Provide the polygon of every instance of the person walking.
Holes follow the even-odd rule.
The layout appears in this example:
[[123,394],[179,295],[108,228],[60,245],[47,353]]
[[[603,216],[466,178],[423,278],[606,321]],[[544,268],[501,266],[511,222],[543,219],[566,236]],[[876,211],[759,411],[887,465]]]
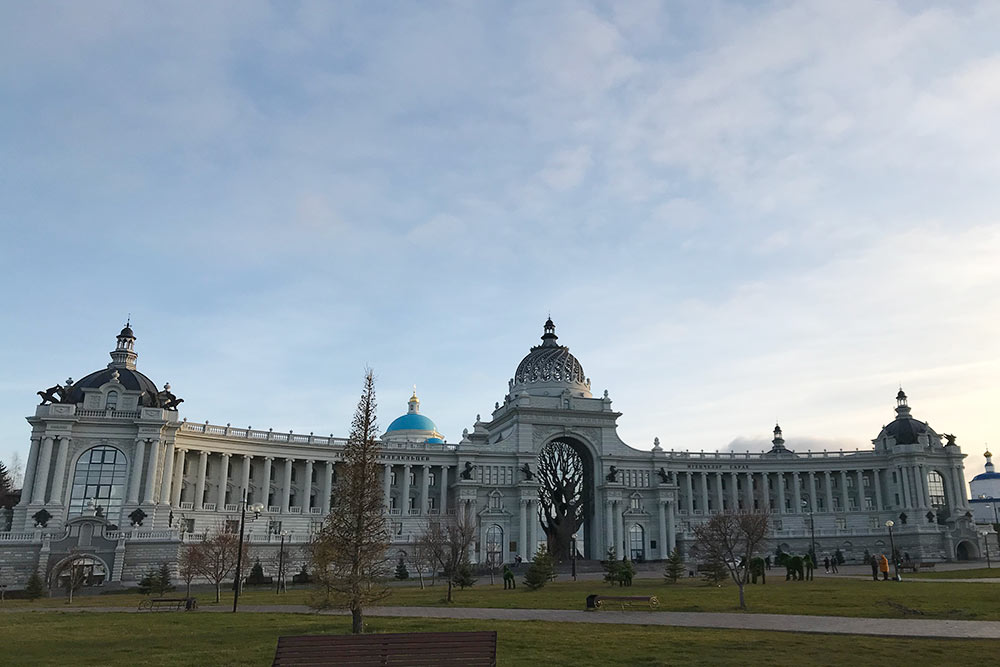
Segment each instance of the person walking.
[[513,573],[508,565],[504,565],[503,572],[504,589],[507,590],[516,588],[516,582],[515,577]]
[[877,556],[873,555],[869,559],[872,575],[874,581],[878,581],[879,564],[879,560]]
[[882,575],[882,581],[888,581],[889,566],[889,562],[885,554],[881,554],[879,558],[879,569]]
[[830,559],[827,555],[823,560],[824,565],[825,573],[830,573]]
[[831,569],[832,573],[836,574],[839,573],[838,564],[838,559],[836,555],[830,559]]

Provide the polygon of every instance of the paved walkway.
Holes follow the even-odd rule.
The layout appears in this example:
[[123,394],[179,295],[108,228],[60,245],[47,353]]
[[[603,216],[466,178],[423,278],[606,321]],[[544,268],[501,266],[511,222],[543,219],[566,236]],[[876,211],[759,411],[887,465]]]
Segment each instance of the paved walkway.
[[[623,624],[705,628],[718,628],[828,634],[847,634],[923,638],[1000,639],[1000,621],[963,621],[932,619],[891,619],[824,616],[739,613],[644,611],[619,611],[607,610],[591,612],[577,610],[417,607],[382,606],[365,610],[368,616],[486,620],[567,622],[574,623]],[[289,613],[310,614],[317,613],[303,605],[245,605],[240,607],[241,612],[260,613]],[[138,612],[135,608],[108,607],[68,608],[7,609],[3,611],[108,612]],[[219,606],[204,606],[200,611],[219,613],[231,612],[230,608]],[[347,611],[327,611],[320,614],[347,615]]]

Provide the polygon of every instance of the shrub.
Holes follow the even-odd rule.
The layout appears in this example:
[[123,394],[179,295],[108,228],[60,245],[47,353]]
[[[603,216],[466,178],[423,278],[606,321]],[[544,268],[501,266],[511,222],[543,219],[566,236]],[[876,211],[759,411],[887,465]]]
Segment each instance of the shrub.
[[621,563],[617,560],[615,547],[608,548],[606,559],[602,565],[605,572],[604,581],[612,585],[620,581],[620,569]]
[[667,583],[676,583],[684,575],[684,563],[679,551],[675,548],[670,554],[665,567],[664,578]]
[[464,560],[457,567],[452,577],[452,583],[463,590],[467,587],[471,587],[476,582],[476,578],[473,575],[472,568],[468,560]]
[[403,558],[400,558],[397,564],[395,571],[395,578],[398,580],[405,580],[409,578],[409,573]]
[[29,578],[26,585],[25,594],[28,599],[32,601],[41,597],[44,593],[44,582],[36,570]]
[[555,577],[554,566],[553,559],[544,546],[537,550],[525,575],[524,584],[531,590],[538,590]]

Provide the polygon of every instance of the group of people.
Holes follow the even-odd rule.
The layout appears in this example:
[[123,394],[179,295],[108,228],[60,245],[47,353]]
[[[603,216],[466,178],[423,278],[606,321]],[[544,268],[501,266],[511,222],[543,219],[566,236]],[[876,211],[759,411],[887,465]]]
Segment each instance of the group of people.
[[887,557],[884,553],[877,555],[872,555],[870,559],[870,564],[873,580],[878,582],[880,572],[883,581],[889,581],[889,562]]
[[833,573],[839,573],[838,564],[838,559],[835,557],[831,559],[829,556],[826,556],[823,561],[826,574]]

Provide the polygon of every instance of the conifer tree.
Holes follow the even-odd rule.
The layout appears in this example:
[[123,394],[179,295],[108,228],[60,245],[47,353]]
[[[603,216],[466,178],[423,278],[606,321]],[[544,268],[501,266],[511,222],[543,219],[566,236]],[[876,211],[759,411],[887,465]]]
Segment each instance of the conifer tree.
[[27,598],[32,601],[36,600],[44,594],[44,583],[38,572],[36,570],[29,578],[26,585],[25,593]]
[[398,580],[405,580],[409,578],[409,573],[403,557],[400,557],[397,564],[395,572],[395,578]]
[[685,569],[683,560],[678,549],[676,547],[670,554],[665,567],[664,578],[667,583],[676,583],[683,575]]
[[616,584],[620,579],[620,567],[621,563],[617,559],[615,547],[609,547],[605,560],[602,565],[605,572],[604,581],[612,585]]
[[525,575],[524,584],[531,590],[538,590],[555,577],[553,559],[544,545],[537,550],[531,563]]
[[387,573],[387,552],[390,541],[389,528],[385,518],[379,473],[383,465],[378,461],[379,450],[374,379],[373,372],[367,369],[362,394],[356,410],[349,439],[343,450],[343,461],[334,495],[336,503],[310,547],[310,553],[317,586],[310,604],[317,609],[337,607],[350,609],[352,617],[352,632],[356,634],[363,632],[363,608],[389,595],[383,580]]

